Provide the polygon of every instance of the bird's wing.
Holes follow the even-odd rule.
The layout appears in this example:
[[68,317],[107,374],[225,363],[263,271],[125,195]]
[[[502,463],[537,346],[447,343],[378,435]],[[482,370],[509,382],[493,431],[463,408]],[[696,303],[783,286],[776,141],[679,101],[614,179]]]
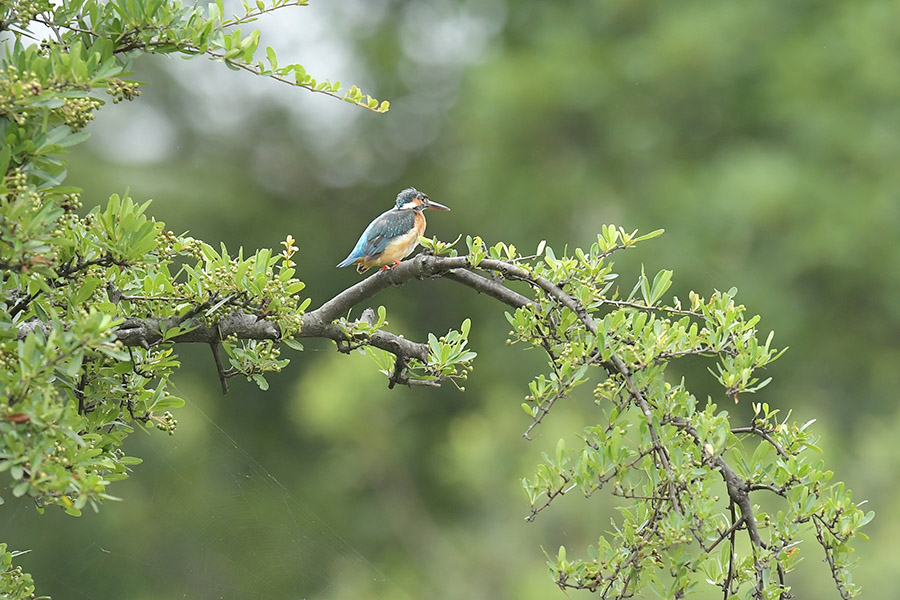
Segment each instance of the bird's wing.
[[361,237],[353,253],[359,257],[374,257],[380,255],[391,241],[397,237],[409,232],[415,226],[415,211],[391,209],[378,217],[369,225]]

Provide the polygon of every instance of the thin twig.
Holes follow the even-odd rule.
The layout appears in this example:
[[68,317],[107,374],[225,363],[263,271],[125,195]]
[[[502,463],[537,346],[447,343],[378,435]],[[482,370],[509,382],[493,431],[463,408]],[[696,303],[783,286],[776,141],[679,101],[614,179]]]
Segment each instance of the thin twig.
[[695,317],[701,319],[705,318],[703,314],[693,311],[660,306],[652,306],[641,304],[636,302],[604,299],[602,302],[603,304],[617,307],[633,308],[638,310],[659,312],[671,314]]
[[[721,534],[719,538],[708,547],[703,547],[706,553],[712,552],[718,544],[728,537],[731,537],[744,523],[743,516],[734,521],[732,525],[725,531]],[[731,505],[733,511],[733,502]],[[732,514],[732,518],[734,518],[734,514]]]
[[775,448],[778,453],[785,459],[789,458],[789,455],[783,447],[778,442],[774,440],[768,432],[755,426],[747,426],[745,427],[740,427],[732,428],[731,431],[734,434],[751,433],[761,437]]
[[[723,583],[724,596],[723,600],[727,600],[731,594],[731,588],[734,578],[735,556],[735,537],[737,529],[733,527],[730,532],[730,542],[728,568],[728,573],[726,579]],[[729,505],[730,516],[733,523],[743,522],[743,518],[738,521],[733,500]]]
[[221,358],[220,351],[221,342],[216,341],[209,344],[213,355],[222,390],[223,395],[228,393],[228,385],[226,372]]

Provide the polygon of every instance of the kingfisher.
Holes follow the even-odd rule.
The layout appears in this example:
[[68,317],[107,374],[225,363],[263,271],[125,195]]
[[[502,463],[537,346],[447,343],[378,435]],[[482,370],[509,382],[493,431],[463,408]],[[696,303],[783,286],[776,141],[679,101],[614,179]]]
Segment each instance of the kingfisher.
[[430,200],[426,194],[411,187],[403,190],[397,195],[395,207],[383,213],[370,223],[347,258],[336,266],[340,268],[356,263],[358,273],[363,273],[372,267],[379,266],[385,270],[397,265],[414,250],[426,228],[425,209],[449,211],[448,207]]

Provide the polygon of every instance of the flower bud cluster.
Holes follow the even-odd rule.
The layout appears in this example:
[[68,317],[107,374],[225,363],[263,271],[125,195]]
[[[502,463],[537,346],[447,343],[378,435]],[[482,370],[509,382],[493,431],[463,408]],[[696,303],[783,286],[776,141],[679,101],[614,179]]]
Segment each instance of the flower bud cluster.
[[113,103],[118,103],[124,100],[132,100],[141,94],[138,82],[128,81],[124,81],[120,79],[112,79],[107,84],[107,92],[113,99]]
[[14,195],[18,195],[28,190],[27,176],[21,168],[15,168],[6,175],[4,183],[8,191]]
[[151,418],[158,430],[167,432],[170,435],[174,435],[178,423],[173,414],[168,410],[163,413],[162,417],[153,415]]
[[50,0],[20,0],[14,3],[13,10],[16,22],[22,25],[26,25],[36,16],[42,13],[50,11],[52,7]]
[[36,74],[30,71],[22,73],[13,65],[8,65],[5,73],[0,72],[0,116],[5,116],[19,125],[23,125],[29,117],[30,113],[26,110],[22,110],[18,103],[25,99],[41,95],[44,90],[42,85]]
[[28,176],[21,167],[11,170],[3,180],[5,192],[0,193],[0,197],[7,201],[30,202],[34,212],[40,210],[41,206],[41,196],[28,181]]
[[59,204],[67,213],[71,213],[83,207],[81,200],[81,194],[78,192],[74,192],[70,193],[67,193],[60,196]]
[[94,119],[93,111],[101,107],[103,103],[96,99],[88,97],[79,97],[75,98],[67,98],[64,105],[60,108],[64,123],[73,131],[77,131],[81,129]]

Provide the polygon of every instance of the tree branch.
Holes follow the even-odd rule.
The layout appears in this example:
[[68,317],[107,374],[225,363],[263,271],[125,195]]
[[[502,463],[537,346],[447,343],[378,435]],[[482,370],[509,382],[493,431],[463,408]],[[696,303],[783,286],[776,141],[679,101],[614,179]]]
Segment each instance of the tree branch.
[[[512,307],[516,308],[533,303],[530,299],[509,289],[499,281],[486,278],[471,271],[466,257],[445,257],[421,254],[414,258],[403,262],[391,269],[378,272],[345,290],[326,302],[317,309],[304,315],[304,326],[308,319],[328,323],[345,314],[354,306],[372,297],[387,287],[402,285],[414,279],[428,279],[442,276],[472,288],[481,293],[486,294]],[[528,275],[524,270],[503,261],[483,260],[479,266],[506,275],[505,271],[512,271],[514,278],[527,279]]]
[[[353,308],[389,287],[402,285],[414,279],[429,279],[443,276],[516,308],[530,304],[531,300],[503,285],[501,281],[488,278],[471,271],[466,257],[444,257],[422,254],[389,270],[379,272],[344,290],[318,308],[303,315],[299,338],[323,338],[335,341],[340,351],[347,352],[361,345],[370,345],[397,355],[398,362],[389,382],[392,388],[396,383],[410,384],[406,371],[409,359],[416,359],[424,363],[428,361],[428,346],[380,329],[362,338],[349,335],[333,322]],[[164,341],[176,343],[206,343],[213,348],[213,356],[217,358],[216,346],[226,339],[281,341],[282,332],[276,323],[245,312],[236,312],[211,322],[194,319],[211,303],[212,298],[185,315],[174,317],[126,317],[115,331],[115,339],[128,347],[149,348]],[[37,319],[31,319],[18,326],[17,337],[21,339],[38,329],[47,334],[52,326]],[[163,333],[177,327],[186,328],[185,332],[167,338]],[[221,361],[217,359],[217,368],[223,388],[227,390]],[[515,276],[528,274],[513,266]],[[72,271],[96,262],[78,264]]]
[[[252,314],[235,312],[211,324],[195,324],[187,331],[167,340],[179,343],[202,343],[213,344],[228,338],[267,340],[281,340],[281,331],[275,323],[259,318]],[[117,340],[128,346],[139,346],[147,348],[159,343],[165,338],[162,332],[185,324],[183,317],[156,318],[137,318],[129,317],[124,320],[115,333]]]
[[[707,455],[707,459],[720,471],[725,482],[730,499],[739,508],[742,519],[746,525],[749,536],[754,545],[763,548],[767,547],[759,534],[749,495],[750,485],[742,479],[724,459],[717,455],[711,456]],[[697,444],[702,445],[703,441],[695,427],[685,420],[674,416],[668,422],[686,432]]]
[[220,342],[212,342],[210,346],[216,366],[223,394],[227,394],[228,390],[227,375],[220,353]]
[[789,455],[785,450],[778,442],[774,440],[768,432],[755,426],[748,426],[746,427],[736,427],[731,429],[731,432],[736,435],[739,434],[751,433],[760,436],[767,442],[772,445],[775,449],[783,458],[788,459]]

